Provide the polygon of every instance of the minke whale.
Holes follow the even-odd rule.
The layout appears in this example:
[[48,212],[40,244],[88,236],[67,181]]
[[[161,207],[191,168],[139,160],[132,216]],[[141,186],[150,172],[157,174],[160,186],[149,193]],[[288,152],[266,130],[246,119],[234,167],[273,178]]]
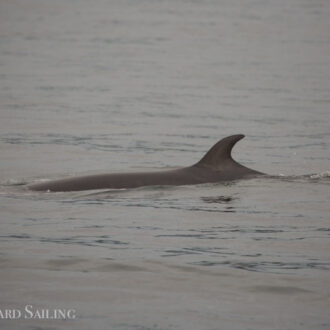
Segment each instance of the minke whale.
[[260,176],[265,174],[246,167],[233,160],[231,153],[233,146],[244,137],[243,133],[226,137],[215,144],[204,156],[200,161],[191,166],[171,170],[147,172],[101,174],[75,177],[27,185],[29,189],[36,191],[63,192],[68,191],[78,191],[96,189],[110,189],[133,188],[156,185],[192,185],[206,183],[212,183],[235,180]]

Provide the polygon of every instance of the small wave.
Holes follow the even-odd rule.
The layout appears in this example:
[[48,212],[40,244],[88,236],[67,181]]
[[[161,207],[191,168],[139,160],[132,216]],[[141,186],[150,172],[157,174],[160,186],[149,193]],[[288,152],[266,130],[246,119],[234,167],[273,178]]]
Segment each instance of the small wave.
[[117,248],[115,249],[122,248],[116,246],[125,246],[129,245],[129,242],[125,242],[120,240],[115,239],[108,235],[90,236],[85,236],[81,235],[64,237],[51,237],[35,236],[23,233],[19,234],[5,235],[0,236],[3,241],[8,241],[14,239],[18,239],[27,240],[45,243],[68,244],[89,246],[109,248]]
[[230,203],[234,200],[237,199],[236,197],[228,195],[226,196],[222,195],[220,196],[211,196],[201,197],[201,200],[207,203],[211,203],[222,204]]
[[310,178],[313,179],[319,179],[330,178],[330,171],[326,171],[324,172],[320,172],[322,173],[310,175]]
[[203,260],[198,262],[190,262],[190,264],[201,266],[221,266],[225,265],[230,267],[235,268],[251,271],[269,273],[282,273],[284,272],[289,273],[290,270],[306,270],[311,269],[326,270],[330,270],[330,264],[322,262],[280,262],[276,261],[272,262],[265,261],[257,262],[230,261],[213,262],[212,261]]
[[295,175],[283,175],[285,174],[271,175],[267,176],[264,178],[275,179],[279,179],[283,181],[296,182],[307,182],[305,183],[317,181],[318,182],[327,181],[330,177],[330,171],[323,171],[325,172],[311,174]]
[[28,182],[24,179],[8,179],[0,183],[1,186],[17,186],[26,185]]

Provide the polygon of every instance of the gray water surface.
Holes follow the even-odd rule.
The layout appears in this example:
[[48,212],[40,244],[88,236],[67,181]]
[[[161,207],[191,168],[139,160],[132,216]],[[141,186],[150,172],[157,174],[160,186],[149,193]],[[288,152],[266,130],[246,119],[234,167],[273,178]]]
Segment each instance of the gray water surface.
[[[330,4],[327,0],[249,1],[169,1],[5,0],[0,2],[0,284],[0,310],[25,307],[75,309],[77,318],[72,320],[0,319],[0,329],[103,329],[144,330],[329,329],[330,287],[329,201],[330,167]],[[150,187],[138,189],[52,193],[31,192],[24,187],[28,183],[77,175],[123,171],[149,171],[195,164],[215,142],[226,136],[239,133],[247,136],[234,147],[233,157],[244,165],[271,175],[271,177],[224,183],[173,187]]]

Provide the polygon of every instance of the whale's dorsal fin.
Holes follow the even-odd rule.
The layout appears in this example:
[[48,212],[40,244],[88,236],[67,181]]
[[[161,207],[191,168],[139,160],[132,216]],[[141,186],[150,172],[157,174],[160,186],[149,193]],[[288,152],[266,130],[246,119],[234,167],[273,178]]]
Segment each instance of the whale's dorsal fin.
[[242,134],[235,135],[229,136],[221,140],[214,145],[206,154],[195,166],[199,166],[217,168],[226,161],[233,161],[231,155],[231,151],[234,145],[245,136]]

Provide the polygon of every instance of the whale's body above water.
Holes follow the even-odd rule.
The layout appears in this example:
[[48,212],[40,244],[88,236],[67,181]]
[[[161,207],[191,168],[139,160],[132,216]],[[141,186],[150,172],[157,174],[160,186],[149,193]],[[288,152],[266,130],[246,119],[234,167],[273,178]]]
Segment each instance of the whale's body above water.
[[221,140],[213,146],[199,162],[194,165],[182,168],[172,170],[149,172],[125,173],[102,174],[76,177],[33,184],[28,186],[29,189],[37,191],[48,191],[52,192],[77,191],[96,189],[109,189],[132,188],[155,185],[189,185],[205,183],[210,183],[235,180],[245,178],[259,176],[264,174],[246,167],[233,160],[231,156],[231,150],[236,143],[245,136],[240,134],[227,137]]

